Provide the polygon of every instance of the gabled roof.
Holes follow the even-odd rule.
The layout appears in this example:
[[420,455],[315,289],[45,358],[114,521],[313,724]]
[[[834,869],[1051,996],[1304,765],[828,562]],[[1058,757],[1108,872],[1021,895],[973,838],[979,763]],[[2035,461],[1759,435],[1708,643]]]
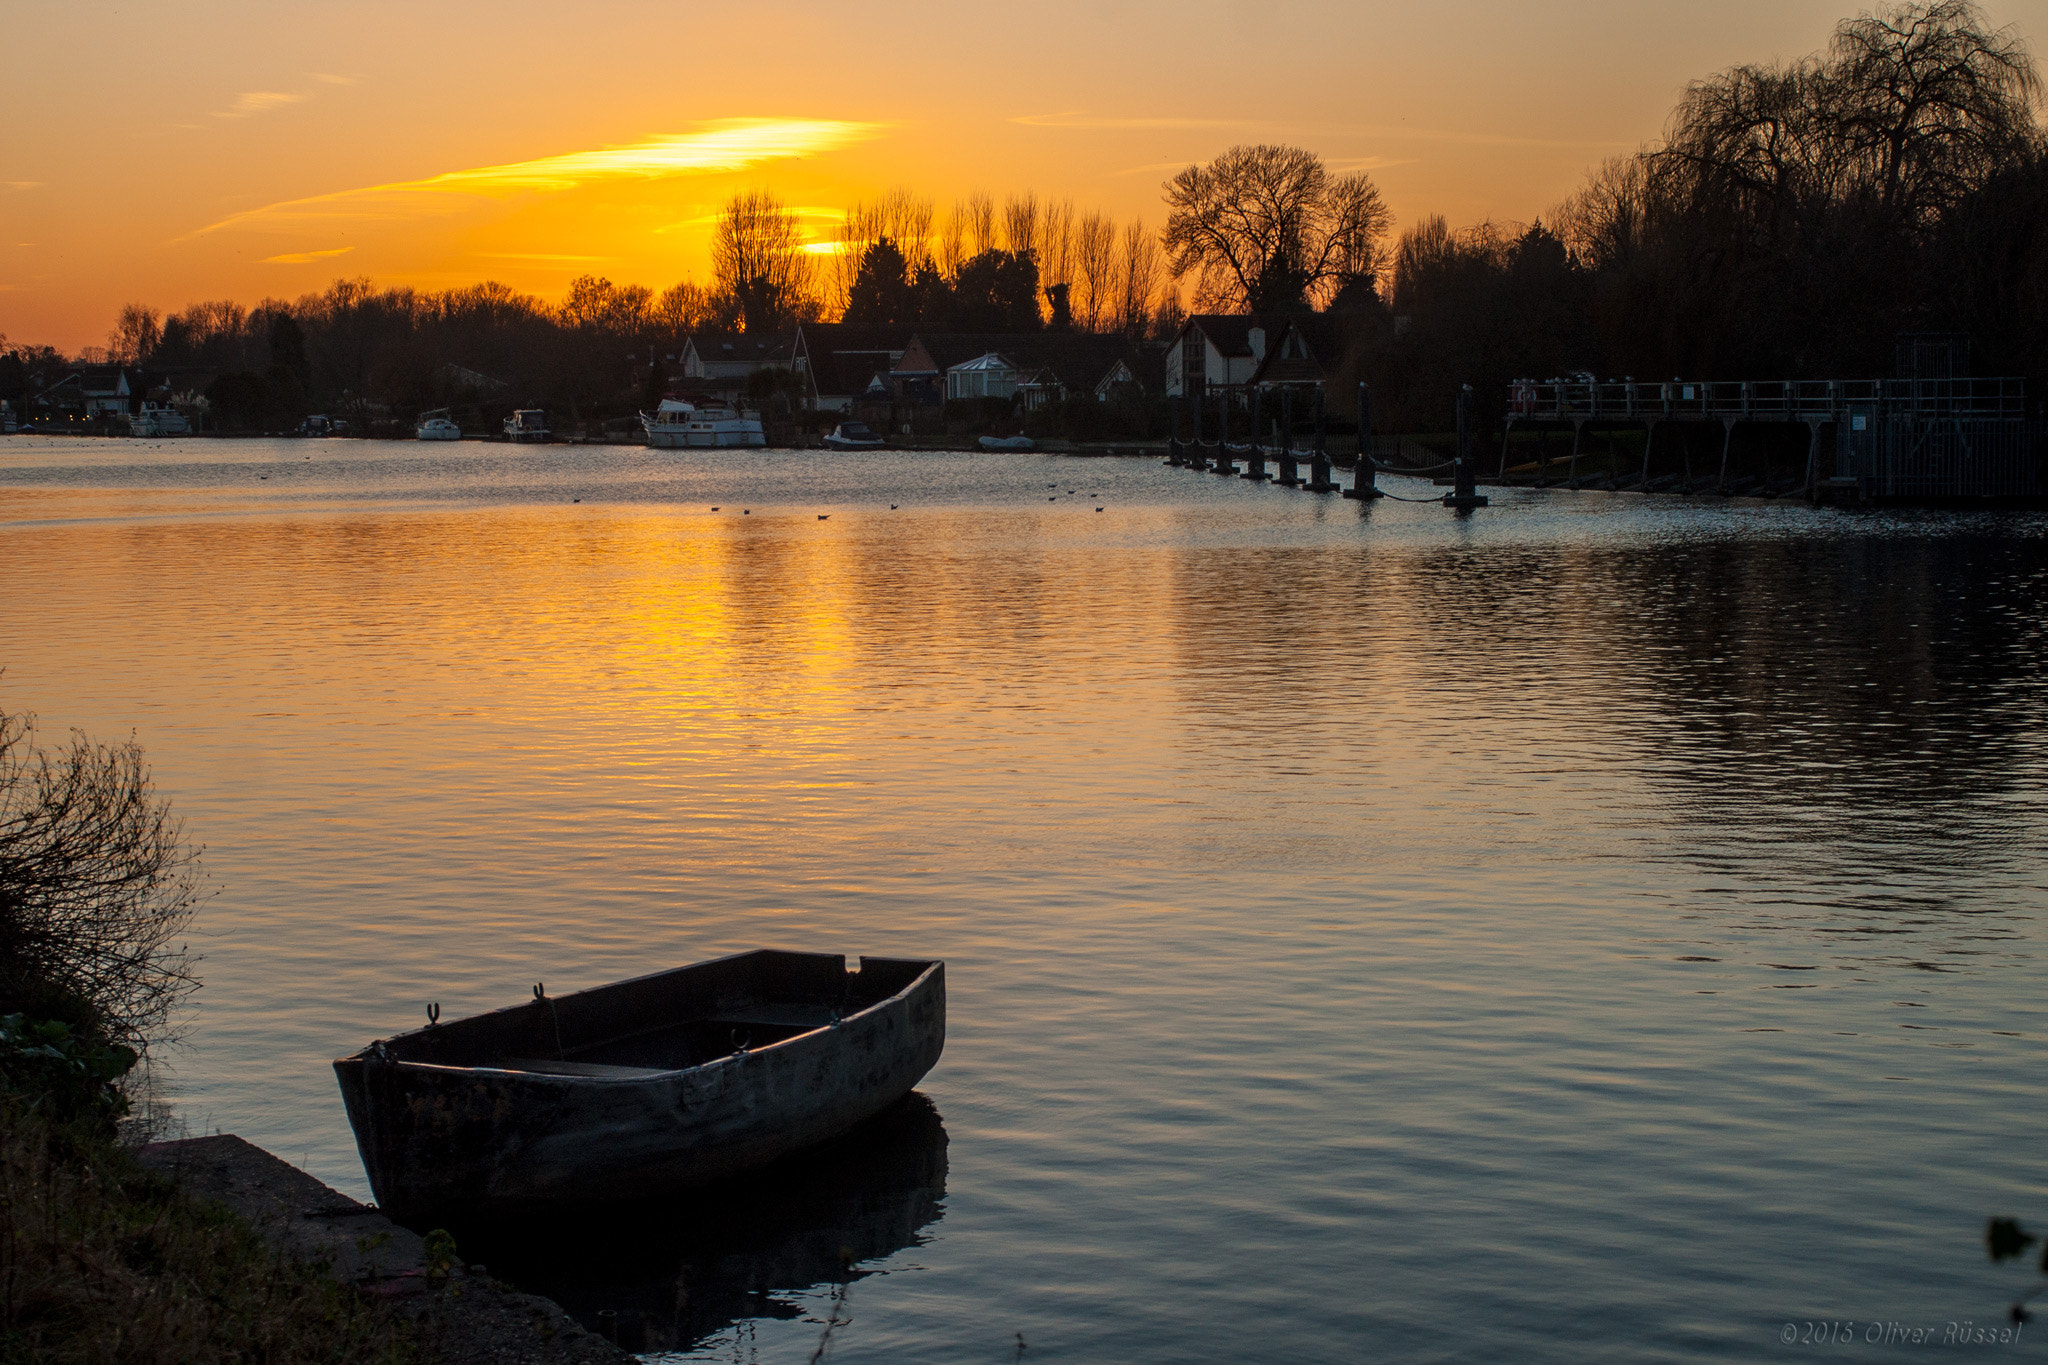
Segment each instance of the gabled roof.
[[1220,354],[1227,358],[1249,357],[1254,354],[1250,342],[1250,330],[1255,327],[1264,327],[1269,336],[1277,329],[1268,321],[1258,315],[1244,314],[1191,315],[1184,324],[1181,335],[1198,330]]
[[826,355],[848,351],[868,353],[886,352],[899,357],[906,348],[914,329],[906,327],[868,327],[835,323],[807,323],[798,327],[795,353],[817,362]]
[[906,363],[917,349],[933,363],[935,370],[898,370],[899,376],[941,372],[992,353],[1003,356],[1017,368],[1049,371],[1066,388],[1077,391],[1091,390],[1111,363],[1131,349],[1120,336],[1086,333],[1045,331],[1028,333],[918,333],[905,357]]
[[759,366],[788,366],[791,362],[797,338],[796,333],[754,333],[706,332],[693,335],[685,345],[695,350],[701,362],[722,363],[744,362]]
[[1290,316],[1268,336],[1265,357],[1248,381],[1253,384],[1318,383],[1342,358],[1357,336],[1357,319],[1343,315],[1314,313]]

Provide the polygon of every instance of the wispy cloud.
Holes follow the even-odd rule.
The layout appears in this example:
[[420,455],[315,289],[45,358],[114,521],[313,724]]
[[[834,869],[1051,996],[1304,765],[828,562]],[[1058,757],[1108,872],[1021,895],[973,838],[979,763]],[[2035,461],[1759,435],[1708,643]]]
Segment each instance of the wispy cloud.
[[876,135],[884,125],[830,120],[750,119],[720,121],[698,132],[660,136],[630,144],[450,172],[422,179],[368,186],[271,204],[230,215],[178,240],[236,227],[290,228],[340,220],[387,220],[457,211],[470,198],[499,198],[514,194],[560,192],[597,182],[733,172],[769,161],[800,157],[830,150]]
[[1386,168],[1416,164],[1421,158],[1402,158],[1379,156],[1326,158],[1325,165],[1328,170],[1340,173],[1377,170]]
[[335,248],[282,254],[264,258],[263,263],[276,264],[306,264],[343,255],[353,250],[353,245]]
[[357,78],[348,75],[325,73],[313,73],[312,78],[319,83],[338,86],[351,86],[358,83]]
[[45,182],[26,180],[9,180],[0,182],[0,189],[11,191],[25,191],[41,187]]
[[481,258],[547,263],[581,264],[601,262],[612,258],[608,256],[552,253],[504,252],[477,253]]
[[246,118],[305,101],[309,98],[308,94],[293,92],[257,91],[243,93],[237,96],[232,105],[226,110],[214,111],[213,117],[221,119],[237,119]]
[[1015,116],[1009,119],[1011,123],[1033,127],[1092,130],[1115,129],[1201,129],[1243,126],[1244,120],[1220,119],[1201,119],[1145,116],[1101,116],[1082,111],[1062,111],[1050,113]]

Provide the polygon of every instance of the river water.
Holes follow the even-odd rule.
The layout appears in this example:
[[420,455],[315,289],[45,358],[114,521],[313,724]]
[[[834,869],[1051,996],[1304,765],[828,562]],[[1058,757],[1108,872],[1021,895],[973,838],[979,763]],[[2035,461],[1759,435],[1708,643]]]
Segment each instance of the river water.
[[1927,1349],[1867,1343],[1871,1325],[1997,1324],[2025,1278],[1983,1257],[1986,1215],[2048,1221],[2041,1139],[2048,521],[2030,514],[1873,514],[1598,493],[1497,493],[1485,512],[1342,501],[1124,459],[897,453],[667,452],[292,441],[152,442],[0,440],[0,708],[141,743],[205,857],[213,891],[193,935],[206,960],[172,1087],[193,1131],[233,1131],[367,1197],[329,1059],[421,1021],[428,1001],[455,1016],[758,945],[946,959],[951,1035],[920,1099],[877,1132],[672,1215],[642,1243],[503,1251],[496,1269],[591,1313],[637,1313],[657,1358],[782,1362],[832,1361],[1637,1360],[1806,1356],[1803,1323],[1853,1323],[1844,1353],[1879,1359]]

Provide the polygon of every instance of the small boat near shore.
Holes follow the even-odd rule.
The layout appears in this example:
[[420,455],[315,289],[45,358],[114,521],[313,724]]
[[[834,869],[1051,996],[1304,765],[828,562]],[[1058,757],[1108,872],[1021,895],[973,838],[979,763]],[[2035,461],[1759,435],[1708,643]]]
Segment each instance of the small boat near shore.
[[940,961],[864,957],[852,972],[841,955],[758,950],[553,998],[538,987],[528,1003],[383,1039],[333,1063],[361,1157],[379,1204],[400,1222],[598,1207],[664,1196],[750,1169],[845,1131],[906,1095],[939,1059],[945,1035],[944,970]]
[[679,399],[662,399],[654,413],[639,413],[648,448],[723,447],[766,447],[764,425],[759,418],[728,407],[698,407]]
[[416,426],[416,439],[424,441],[438,441],[461,440],[461,427],[451,418],[450,409],[442,408],[421,413]]
[[1033,441],[1027,436],[1019,434],[1005,437],[983,436],[978,439],[980,449],[991,451],[1030,451],[1034,449]]
[[828,434],[822,437],[822,444],[828,448],[846,450],[883,448],[885,440],[864,423],[857,421],[845,421],[840,423]]
[[551,440],[551,432],[548,427],[545,411],[537,409],[515,410],[512,415],[504,420],[503,429],[507,440],[517,443],[543,443]]

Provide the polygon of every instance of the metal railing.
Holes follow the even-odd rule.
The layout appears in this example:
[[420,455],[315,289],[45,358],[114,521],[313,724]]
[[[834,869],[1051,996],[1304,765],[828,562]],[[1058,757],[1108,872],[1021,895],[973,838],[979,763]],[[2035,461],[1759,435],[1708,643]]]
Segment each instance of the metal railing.
[[1519,381],[1509,386],[1508,420],[1672,420],[1827,421],[1846,410],[1861,410],[1876,416],[2018,418],[2025,415],[2024,381],[2018,377],[1981,378],[1769,381],[1545,381]]

